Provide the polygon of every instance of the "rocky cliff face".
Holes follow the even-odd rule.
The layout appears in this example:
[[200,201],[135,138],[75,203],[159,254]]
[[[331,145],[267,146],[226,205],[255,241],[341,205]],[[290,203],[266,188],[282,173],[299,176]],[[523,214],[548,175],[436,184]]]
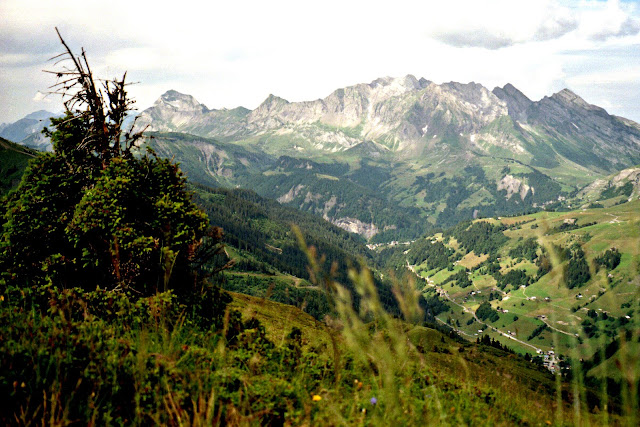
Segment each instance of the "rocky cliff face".
[[605,178],[597,179],[589,185],[580,190],[576,196],[581,200],[591,202],[598,201],[609,198],[622,198],[631,201],[640,198],[640,167],[634,167],[625,169],[617,173]]
[[497,87],[492,90],[493,94],[506,103],[508,110],[508,114],[517,121],[526,122],[527,120],[527,111],[534,103],[520,91],[510,84],[506,84],[502,89]]
[[291,103],[272,95],[247,117],[247,126],[255,132],[262,132],[283,127],[303,129],[315,125],[325,125],[350,136],[340,148],[347,149],[364,140],[380,142],[397,152],[408,151],[414,154],[425,146],[431,139],[442,138],[448,135],[468,134],[478,131],[492,121],[508,112],[504,102],[480,85],[472,83],[465,85],[457,83],[438,85],[423,79],[419,80],[412,76],[401,78],[382,78],[367,84],[362,84],[340,89],[323,99],[307,102]]
[[640,163],[640,132],[637,126],[632,125],[631,121],[625,121],[609,114],[602,108],[589,104],[567,88],[532,105],[527,111],[529,124],[544,130],[553,143],[554,148],[560,155],[588,168],[597,168],[607,171],[619,170],[624,167]]

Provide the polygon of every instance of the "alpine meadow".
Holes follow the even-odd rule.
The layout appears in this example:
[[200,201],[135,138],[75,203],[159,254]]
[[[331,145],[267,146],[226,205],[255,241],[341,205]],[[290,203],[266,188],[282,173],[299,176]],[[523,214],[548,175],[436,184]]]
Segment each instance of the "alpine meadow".
[[136,111],[127,75],[105,80],[96,76],[84,49],[77,53],[55,28],[63,52],[48,63],[51,96],[62,100],[62,113],[39,111],[0,127],[0,420],[4,425],[368,425],[376,426],[463,425],[593,425],[636,426],[640,424],[640,124],[607,112],[566,88],[534,102],[511,83],[489,89],[478,83],[438,83],[412,75],[387,77],[336,89],[324,98],[292,102],[271,94],[255,108],[210,109],[191,95],[168,89],[148,108]]

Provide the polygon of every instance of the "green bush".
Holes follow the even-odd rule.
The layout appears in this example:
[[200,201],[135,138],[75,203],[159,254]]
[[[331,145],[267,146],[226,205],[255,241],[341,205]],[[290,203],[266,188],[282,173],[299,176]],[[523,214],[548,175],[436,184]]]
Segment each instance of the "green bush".
[[500,317],[497,311],[492,308],[489,302],[485,301],[476,309],[476,315],[479,319],[483,320],[487,320],[487,319],[491,322],[496,322]]

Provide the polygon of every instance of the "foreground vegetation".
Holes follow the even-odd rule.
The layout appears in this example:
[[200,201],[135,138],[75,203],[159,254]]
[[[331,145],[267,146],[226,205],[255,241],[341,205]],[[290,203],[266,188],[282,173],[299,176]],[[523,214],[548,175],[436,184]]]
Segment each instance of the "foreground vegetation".
[[[429,328],[396,321],[380,310],[373,293],[362,318],[348,304],[338,303],[339,317],[322,324],[295,308],[235,293],[220,322],[203,322],[196,304],[188,306],[169,292],[141,299],[106,291],[57,290],[51,287],[20,289],[6,287],[2,294],[0,338],[2,371],[0,389],[6,408],[14,409],[2,412],[2,422],[28,424],[45,420],[52,424],[83,423],[106,424],[283,424],[383,424],[396,423],[412,425],[427,422],[442,424],[527,424],[618,423],[621,419],[604,411],[598,415],[589,412],[585,395],[555,381],[549,373],[524,360],[489,346],[464,343]],[[365,276],[354,275],[364,293],[367,286]]]

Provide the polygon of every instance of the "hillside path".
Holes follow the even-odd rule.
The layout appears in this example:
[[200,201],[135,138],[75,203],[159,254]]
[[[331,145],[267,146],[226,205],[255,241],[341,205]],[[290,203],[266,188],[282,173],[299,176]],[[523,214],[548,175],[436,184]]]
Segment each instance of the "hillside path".
[[550,324],[544,319],[538,319],[540,320],[544,323],[551,329],[557,332],[564,334],[568,336],[574,337],[575,335],[565,331],[559,329],[555,327]]

